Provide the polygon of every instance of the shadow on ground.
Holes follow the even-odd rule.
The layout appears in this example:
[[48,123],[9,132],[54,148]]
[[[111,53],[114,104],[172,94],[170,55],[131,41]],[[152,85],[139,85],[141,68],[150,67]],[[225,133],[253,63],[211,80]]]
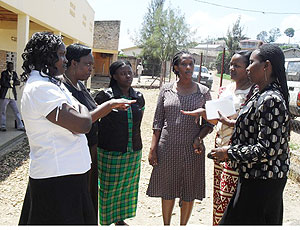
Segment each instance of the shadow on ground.
[[22,142],[18,143],[14,146],[13,145],[9,148],[12,149],[0,159],[0,182],[1,182],[7,179],[10,175],[13,172],[19,167],[29,158],[29,151],[30,153],[29,147],[28,140],[26,137]]

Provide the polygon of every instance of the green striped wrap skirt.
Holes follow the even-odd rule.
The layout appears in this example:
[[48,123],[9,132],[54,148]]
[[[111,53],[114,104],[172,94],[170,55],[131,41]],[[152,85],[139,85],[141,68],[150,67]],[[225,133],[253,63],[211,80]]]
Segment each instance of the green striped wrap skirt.
[[99,207],[99,217],[101,225],[109,225],[118,221],[133,217],[136,215],[136,211],[138,198],[138,191],[140,174],[140,170],[142,151],[130,151],[125,153],[108,151],[98,148],[98,167]]

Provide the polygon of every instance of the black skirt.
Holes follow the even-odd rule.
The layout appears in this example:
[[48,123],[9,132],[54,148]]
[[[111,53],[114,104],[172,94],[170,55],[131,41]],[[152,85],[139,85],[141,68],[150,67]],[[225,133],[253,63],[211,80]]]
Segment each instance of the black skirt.
[[35,179],[29,178],[29,184],[26,193],[19,224],[22,225],[26,224],[29,225],[96,225],[97,223],[95,212],[90,195],[88,191],[88,173],[83,173],[85,174],[70,175],[44,179]]
[[236,191],[230,201],[219,224],[220,225],[282,225],[283,213],[283,191],[287,181],[287,178],[277,179],[245,179],[240,177],[238,182]]

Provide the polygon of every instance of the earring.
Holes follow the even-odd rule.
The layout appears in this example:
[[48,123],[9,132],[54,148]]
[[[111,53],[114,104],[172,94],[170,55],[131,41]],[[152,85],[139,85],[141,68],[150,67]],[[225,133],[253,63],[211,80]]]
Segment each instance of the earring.
[[44,66],[44,70],[45,72],[44,73],[48,75],[49,75],[50,70],[49,69],[47,65]]

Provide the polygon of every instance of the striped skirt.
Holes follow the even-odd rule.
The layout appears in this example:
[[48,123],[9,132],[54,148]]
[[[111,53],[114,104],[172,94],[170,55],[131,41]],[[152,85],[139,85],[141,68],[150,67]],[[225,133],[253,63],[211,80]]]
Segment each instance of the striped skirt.
[[136,212],[138,197],[138,192],[142,151],[141,150],[137,151],[123,153],[108,151],[98,148],[98,172],[99,202],[99,217],[101,225],[109,225],[118,221],[124,220],[135,216]]

